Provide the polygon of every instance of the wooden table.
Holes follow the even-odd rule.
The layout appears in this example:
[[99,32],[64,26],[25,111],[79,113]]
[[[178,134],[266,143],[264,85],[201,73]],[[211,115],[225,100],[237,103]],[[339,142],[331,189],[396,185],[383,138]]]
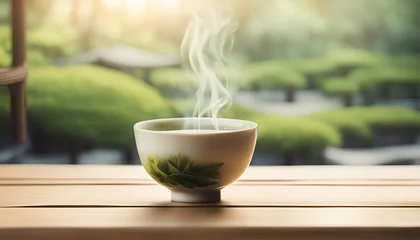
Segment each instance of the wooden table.
[[0,169],[0,239],[61,239],[101,239],[201,239],[280,239],[389,240],[420,239],[420,166],[345,167],[333,166],[281,167],[250,167],[240,180],[222,191],[222,202],[214,204],[185,204],[169,202],[170,192],[163,187],[156,185],[140,166],[96,166],[2,165]]

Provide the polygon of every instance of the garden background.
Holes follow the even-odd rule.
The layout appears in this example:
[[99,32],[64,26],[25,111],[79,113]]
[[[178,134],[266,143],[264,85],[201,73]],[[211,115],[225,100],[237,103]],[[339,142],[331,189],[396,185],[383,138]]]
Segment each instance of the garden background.
[[[239,22],[233,54],[236,68],[229,70],[231,90],[234,101],[232,108],[224,110],[220,116],[252,120],[260,125],[257,148],[252,165],[312,164],[420,164],[420,0],[233,0],[220,2],[231,9],[233,17]],[[0,87],[0,162],[36,163],[139,164],[135,150],[132,127],[135,122],[154,118],[191,116],[197,83],[178,66],[179,46],[192,12],[200,8],[201,1],[191,0],[27,0],[27,58],[29,69],[27,84],[27,105],[30,140],[28,149],[23,153],[18,152],[10,139],[9,103],[7,89]],[[9,67],[11,53],[9,9],[9,0],[0,0],[0,67]]]

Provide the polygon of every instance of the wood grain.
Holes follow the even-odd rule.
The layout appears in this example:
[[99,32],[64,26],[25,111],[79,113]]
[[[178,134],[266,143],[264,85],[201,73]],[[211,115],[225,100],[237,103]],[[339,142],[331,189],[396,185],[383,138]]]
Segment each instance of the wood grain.
[[[277,166],[263,167],[251,166],[239,180],[258,181],[287,180],[385,180],[420,180],[420,166],[322,166]],[[113,179],[133,181],[150,179],[142,166],[117,166],[103,165],[101,166],[95,165],[4,165],[0,167],[0,180],[57,180],[57,179],[69,181],[74,180],[115,180]]]
[[[365,207],[391,206],[410,207],[420,207],[420,186],[310,186],[256,185],[252,186],[246,185],[232,185],[222,191],[222,202],[216,206],[259,206],[263,207],[296,206],[323,206],[338,207],[342,206]],[[156,185],[105,185],[101,186],[81,185],[77,186],[65,185],[63,186],[0,186],[1,195],[0,200],[0,207],[56,206],[117,206],[121,207],[138,206],[183,206],[183,205],[170,202],[170,192],[166,188]]]
[[420,235],[420,208],[383,208],[379,209],[365,208],[221,208],[83,208],[76,209],[62,208],[11,208],[9,209],[0,209],[0,239],[23,239],[28,236],[32,239],[140,239],[189,239],[193,237],[203,239],[332,239],[347,240],[351,239],[390,240],[418,239]]
[[250,167],[240,180],[222,191],[222,202],[213,204],[184,204],[171,202],[169,190],[156,184],[147,174],[141,166],[28,166],[0,165],[0,239],[102,239],[199,239],[236,239],[247,240],[253,239],[380,240],[418,240],[420,235],[420,167],[405,166],[357,167],[341,167],[337,166],[323,167]]

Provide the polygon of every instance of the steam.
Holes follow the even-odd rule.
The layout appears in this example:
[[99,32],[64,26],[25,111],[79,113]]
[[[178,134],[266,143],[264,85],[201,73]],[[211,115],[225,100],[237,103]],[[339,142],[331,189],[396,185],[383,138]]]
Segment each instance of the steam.
[[[228,72],[226,67],[229,63],[227,56],[232,50],[234,40],[232,35],[238,26],[237,22],[233,20],[229,11],[220,7],[215,5],[211,0],[210,4],[199,14],[194,15],[192,20],[189,25],[181,45],[181,52],[182,58],[188,67],[199,81],[199,86],[196,94],[197,102],[193,113],[193,117],[201,118],[202,117],[211,117],[213,120],[213,124],[216,130],[219,130],[217,122],[217,116],[220,110],[224,107],[230,107],[232,103],[232,98],[228,90]],[[195,128],[200,129],[200,123]]]

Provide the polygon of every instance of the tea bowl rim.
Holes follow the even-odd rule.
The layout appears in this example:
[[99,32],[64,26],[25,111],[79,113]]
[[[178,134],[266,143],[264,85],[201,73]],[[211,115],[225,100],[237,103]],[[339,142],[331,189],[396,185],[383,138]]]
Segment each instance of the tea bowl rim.
[[246,124],[250,127],[245,127],[238,129],[225,131],[205,132],[199,132],[197,135],[197,132],[179,132],[168,130],[167,131],[163,130],[156,130],[146,129],[140,126],[149,123],[161,123],[175,121],[182,121],[195,120],[200,119],[210,121],[215,118],[207,117],[181,117],[177,118],[164,118],[152,119],[136,122],[133,127],[135,131],[151,133],[155,134],[174,135],[181,135],[185,136],[192,135],[196,136],[199,135],[215,135],[228,134],[244,132],[252,131],[256,131],[258,128],[258,123],[248,120],[229,118],[216,118],[214,119],[225,121],[231,122],[242,123]]

